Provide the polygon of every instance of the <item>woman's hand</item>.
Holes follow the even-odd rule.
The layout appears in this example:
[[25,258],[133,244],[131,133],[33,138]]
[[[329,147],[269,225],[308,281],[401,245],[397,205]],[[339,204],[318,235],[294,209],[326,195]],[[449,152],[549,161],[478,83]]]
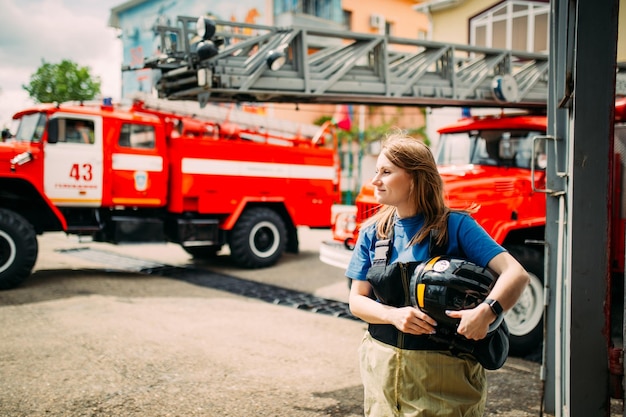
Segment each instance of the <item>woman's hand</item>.
[[[487,298],[497,299],[505,311],[508,311],[516,303],[529,281],[529,277],[527,272],[515,258],[507,252],[502,252],[494,257],[489,263],[488,266],[499,275],[494,287]],[[487,334],[489,325],[497,318],[491,309],[487,304],[481,303],[477,308],[460,311],[452,311],[448,312],[448,316],[461,319],[457,329],[457,333],[464,336],[469,339],[478,340],[483,339]]]
[[388,316],[387,320],[399,330],[403,332],[418,335],[431,334],[435,334],[437,324],[435,320],[417,308],[408,306],[410,307],[390,308],[387,312]]
[[485,338],[488,332],[489,326],[496,318],[490,307],[486,304],[483,303],[472,309],[457,311],[447,311],[446,314],[450,317],[460,319],[460,322],[457,328],[457,333],[467,338],[467,339],[478,340]]
[[368,323],[377,324],[392,324],[400,331],[417,335],[430,334],[435,333],[435,329],[437,325],[436,321],[416,307],[407,307],[397,308],[380,303],[370,297],[372,288],[369,282],[365,281],[353,280],[349,298],[349,304],[352,314]]

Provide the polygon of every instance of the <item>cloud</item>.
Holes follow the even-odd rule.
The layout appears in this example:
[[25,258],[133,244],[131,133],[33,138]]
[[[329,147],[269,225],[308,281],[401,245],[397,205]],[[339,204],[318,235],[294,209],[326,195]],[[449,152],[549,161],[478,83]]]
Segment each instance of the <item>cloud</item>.
[[31,76],[41,64],[43,60],[50,63],[58,63],[65,58],[71,60],[82,66],[90,67],[92,75],[100,77],[102,84],[101,93],[119,100],[121,88],[121,76],[122,46],[115,29],[107,26],[111,8],[123,3],[119,0],[4,0],[0,22],[0,63],[0,127],[6,125],[12,114],[31,102],[21,85],[28,83]]

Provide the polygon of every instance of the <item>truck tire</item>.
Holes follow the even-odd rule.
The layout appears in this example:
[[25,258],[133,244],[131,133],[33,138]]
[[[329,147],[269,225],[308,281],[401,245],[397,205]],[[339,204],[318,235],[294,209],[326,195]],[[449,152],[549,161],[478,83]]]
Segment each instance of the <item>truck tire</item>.
[[544,256],[542,251],[526,246],[519,245],[507,247],[512,256],[518,260],[530,275],[530,282],[516,304],[505,314],[505,320],[510,332],[510,354],[518,356],[524,356],[532,354],[540,347],[543,341],[544,288],[543,284],[544,276]]
[[4,209],[0,209],[0,290],[6,290],[19,286],[31,273],[37,258],[38,252],[38,244],[36,234],[31,224],[23,217],[12,211]]
[[275,211],[262,207],[245,210],[231,232],[229,243],[231,257],[240,265],[247,268],[262,268],[274,265],[282,255],[286,246],[286,227],[282,219]]

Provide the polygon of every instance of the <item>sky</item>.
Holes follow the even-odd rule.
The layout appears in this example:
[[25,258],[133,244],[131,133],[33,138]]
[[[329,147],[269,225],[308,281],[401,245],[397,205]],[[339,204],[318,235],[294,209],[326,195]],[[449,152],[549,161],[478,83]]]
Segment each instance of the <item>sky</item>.
[[119,101],[121,94],[121,81],[122,43],[117,37],[117,30],[108,26],[111,8],[123,4],[126,0],[2,0],[0,15],[0,84],[0,128],[10,125],[11,118],[14,113],[34,103],[22,86],[29,83],[31,77],[42,64],[42,60],[55,65],[65,59],[72,60],[80,66],[86,66],[90,68],[92,76],[101,77],[101,94]]

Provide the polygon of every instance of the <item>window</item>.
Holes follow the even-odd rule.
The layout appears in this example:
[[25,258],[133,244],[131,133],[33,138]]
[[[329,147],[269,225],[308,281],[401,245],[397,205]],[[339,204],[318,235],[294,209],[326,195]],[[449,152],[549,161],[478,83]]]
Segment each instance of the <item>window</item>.
[[533,142],[533,138],[542,133],[531,131],[517,131],[485,130],[441,135],[437,152],[437,163],[441,165],[456,164],[475,164],[485,166],[506,166],[530,169],[532,163],[533,145],[535,148],[535,168],[545,169],[545,146],[545,141]]
[[46,122],[46,116],[42,113],[33,113],[35,114],[26,115],[19,119],[14,121],[17,127],[13,126],[9,131],[9,133],[16,132],[14,138],[18,141],[26,141],[39,142],[43,135]]
[[283,13],[300,13],[315,16],[324,19],[334,21],[339,23],[343,23],[344,16],[341,7],[341,0],[278,0],[274,2],[274,12],[276,16]]
[[67,119],[59,118],[59,142],[85,144],[93,144],[95,136],[94,133],[94,122],[90,120],[78,119]]
[[385,30],[384,34],[387,35],[393,35],[392,31],[393,29],[393,25],[391,22],[387,21],[385,21]]
[[118,141],[119,146],[128,148],[147,149],[155,149],[155,138],[154,127],[149,125],[133,124],[124,123],[122,127]]
[[501,3],[470,19],[470,45],[533,52],[547,52],[549,48],[548,44],[549,34],[549,17],[550,7],[548,2],[520,0],[510,0]]
[[352,30],[352,12],[347,10],[343,10],[343,24],[347,30]]

